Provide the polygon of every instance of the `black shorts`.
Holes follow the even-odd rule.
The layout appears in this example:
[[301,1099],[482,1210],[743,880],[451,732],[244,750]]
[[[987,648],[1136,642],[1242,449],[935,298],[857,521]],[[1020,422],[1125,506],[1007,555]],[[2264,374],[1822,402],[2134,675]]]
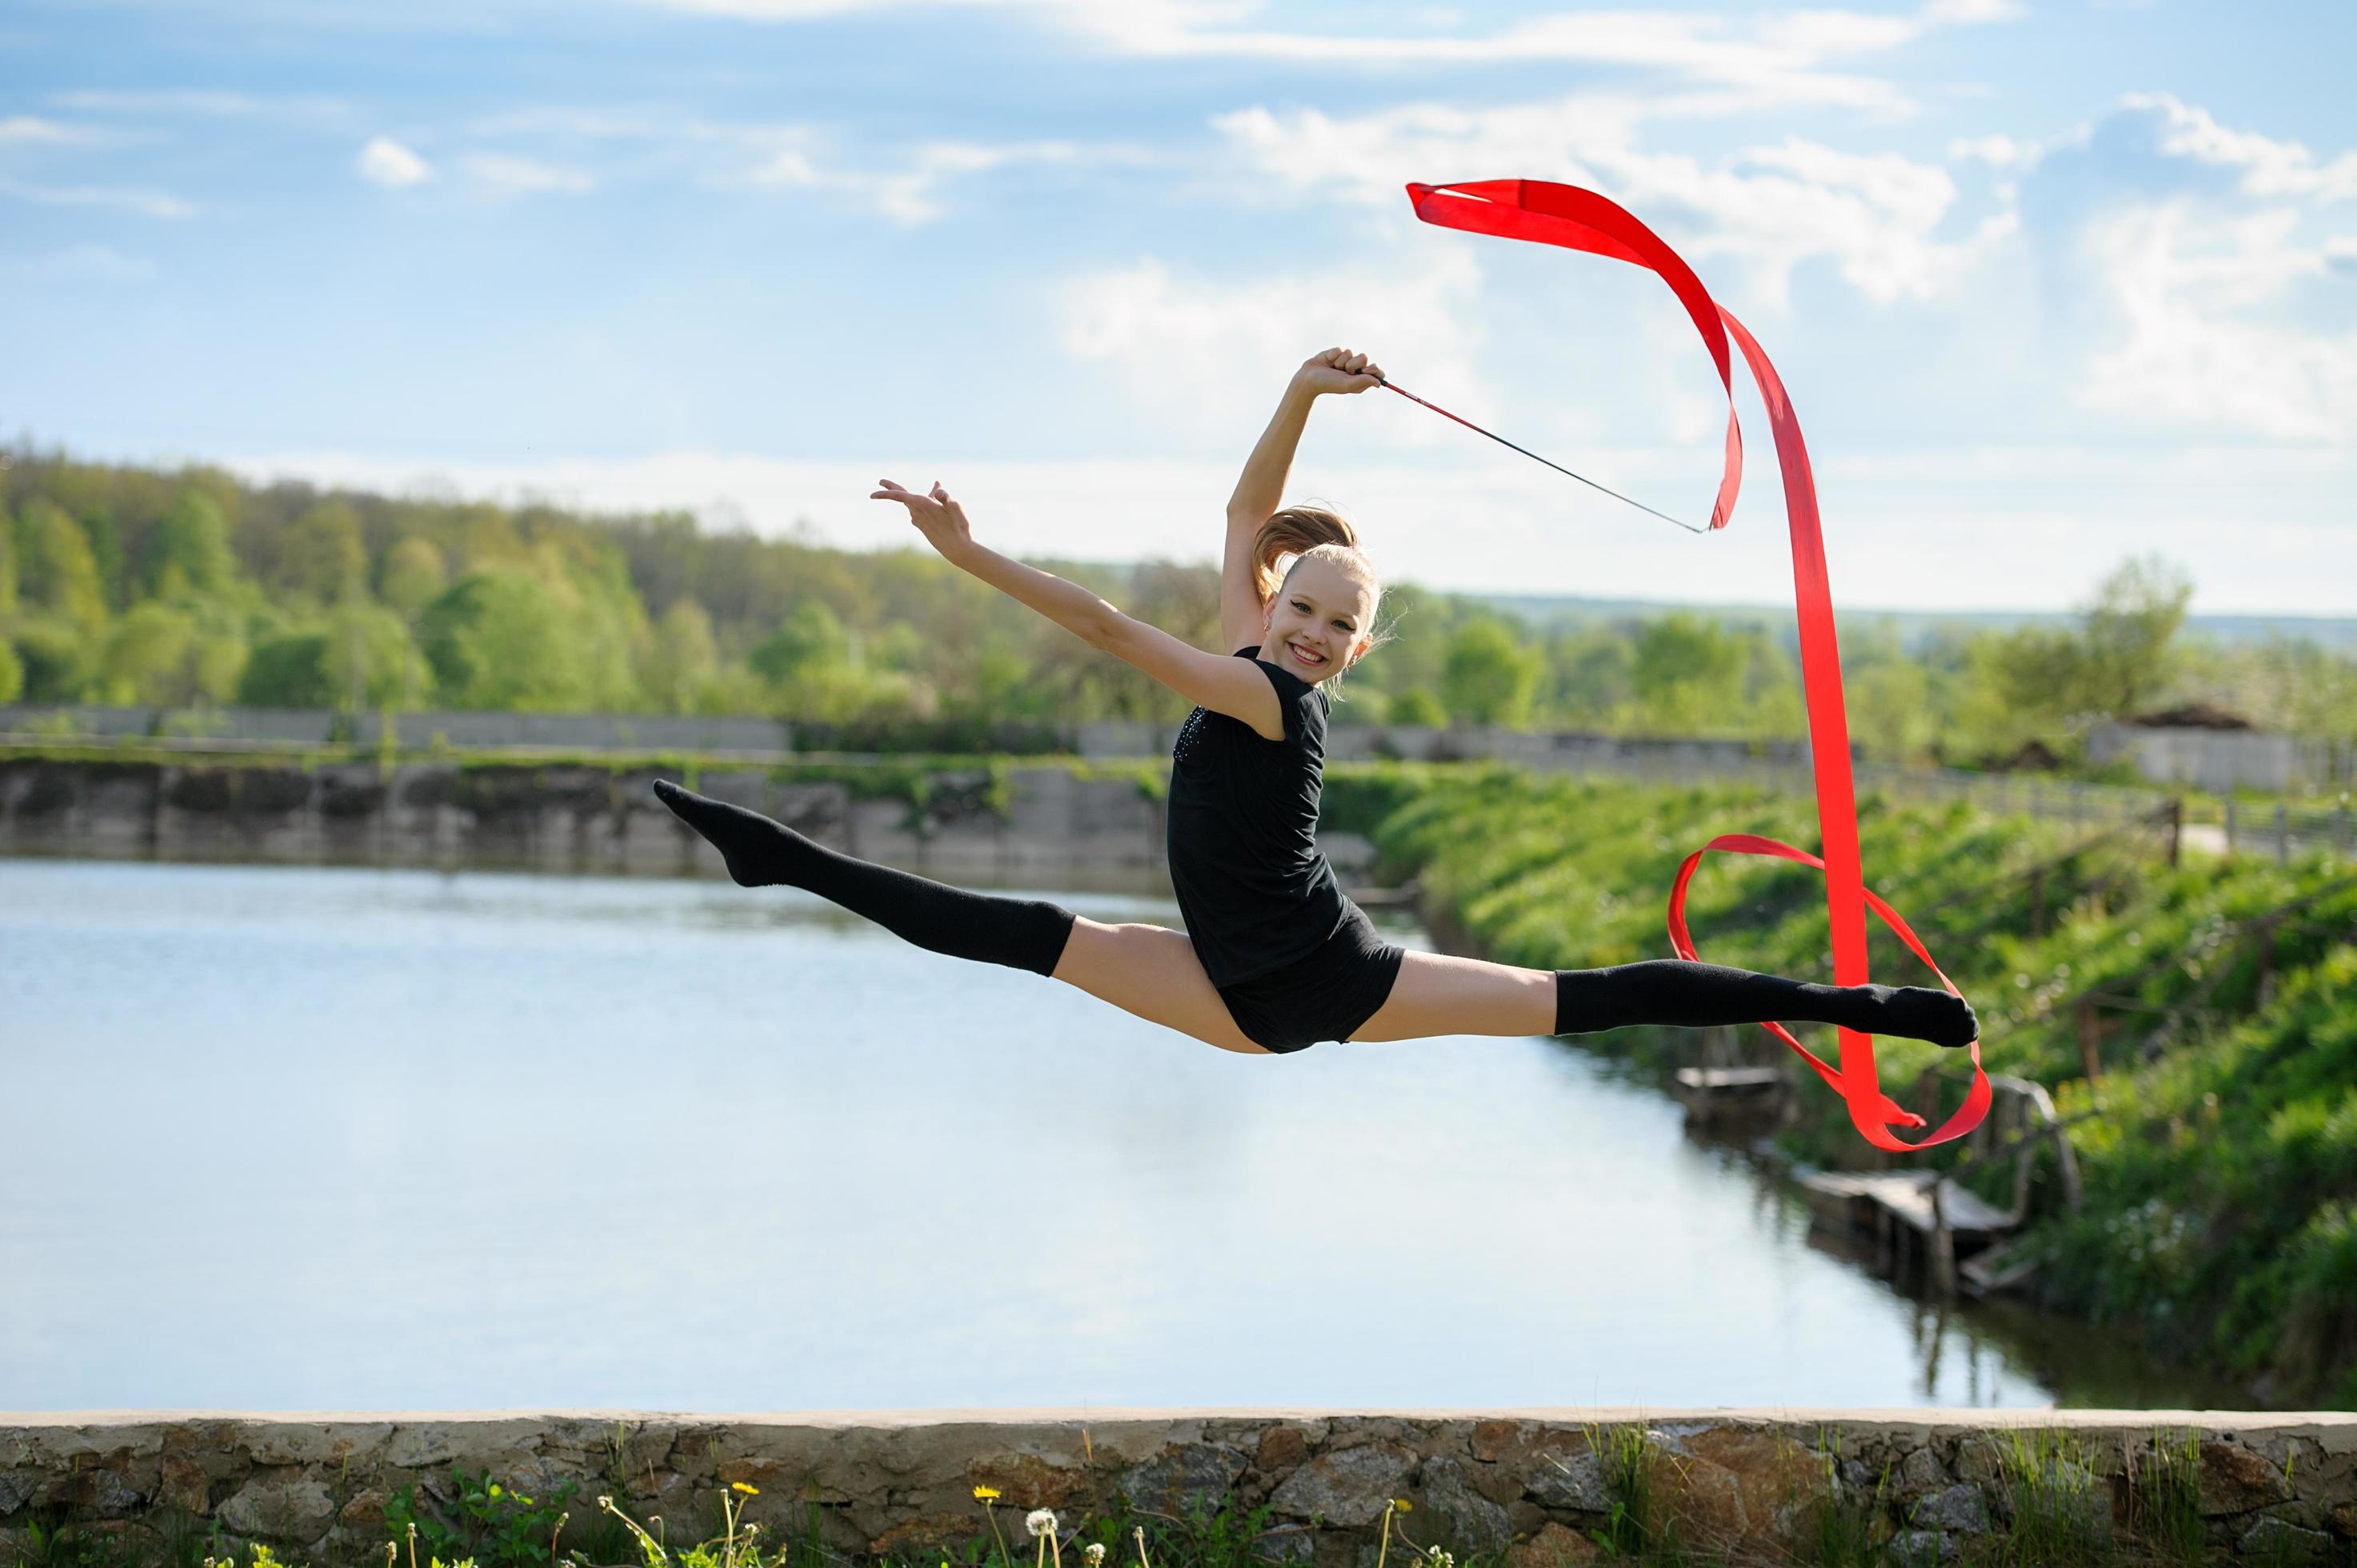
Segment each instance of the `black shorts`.
[[1359,907],[1346,900],[1346,913],[1332,935],[1317,950],[1303,959],[1234,984],[1216,987],[1238,1026],[1249,1038],[1275,1052],[1294,1052],[1323,1040],[1344,1042],[1381,1008],[1389,996],[1405,950],[1383,940]]

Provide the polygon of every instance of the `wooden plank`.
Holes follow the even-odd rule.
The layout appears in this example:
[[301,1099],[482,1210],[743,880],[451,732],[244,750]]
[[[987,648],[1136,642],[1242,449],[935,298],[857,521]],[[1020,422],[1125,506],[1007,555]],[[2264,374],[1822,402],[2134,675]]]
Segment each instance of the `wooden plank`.
[[[1866,1204],[1889,1214],[1919,1232],[1930,1232],[1934,1225],[1931,1190],[1934,1176],[1926,1170],[1880,1173],[1817,1173],[1800,1178],[1805,1190],[1830,1199]],[[1949,1228],[1954,1231],[1990,1235],[2000,1234],[2014,1228],[2011,1216],[1952,1181],[1940,1182],[1940,1199]]]

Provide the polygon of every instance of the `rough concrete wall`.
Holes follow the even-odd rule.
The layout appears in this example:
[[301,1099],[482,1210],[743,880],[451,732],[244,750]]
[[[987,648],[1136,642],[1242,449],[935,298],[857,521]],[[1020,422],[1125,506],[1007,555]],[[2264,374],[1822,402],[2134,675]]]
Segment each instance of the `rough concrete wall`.
[[[374,865],[514,866],[555,871],[722,873],[717,853],[677,822],[650,791],[656,772],[562,766],[459,768],[452,764],[326,765],[318,768],[83,763],[0,758],[0,854]],[[759,769],[706,770],[697,781],[703,792],[776,816],[822,842],[863,857],[951,874],[1048,872],[1080,866],[1152,870],[1163,865],[1163,807],[1127,778],[1086,779],[1049,767],[1009,771],[1009,807],[1003,817],[988,800],[988,776],[946,772],[933,776],[922,811],[904,799],[858,799],[841,782],[778,782]]]
[[[2038,1509],[2044,1530],[2126,1546],[2150,1491],[2155,1444],[2173,1444],[2186,1463],[2182,1513],[2217,1557],[2344,1560],[2357,1539],[2357,1416],[2160,1412],[1670,1412],[1555,1410],[1509,1412],[1070,1412],[705,1418],[598,1412],[538,1415],[0,1415],[0,1560],[61,1521],[119,1536],[135,1552],[160,1552],[167,1529],[212,1530],[305,1563],[374,1561],[388,1535],[386,1503],[404,1486],[447,1505],[455,1466],[538,1498],[576,1487],[562,1545],[588,1552],[603,1494],[642,1520],[660,1513],[673,1545],[717,1534],[720,1497],[737,1482],[758,1488],[744,1510],[775,1541],[802,1530],[813,1501],[826,1544],[845,1555],[893,1554],[923,1562],[988,1530],[973,1488],[998,1488],[1003,1515],[1051,1507],[1067,1529],[1117,1505],[1178,1516],[1196,1502],[1272,1509],[1263,1557],[1341,1568],[1368,1563],[1388,1498],[1407,1498],[1412,1510],[1395,1521],[1416,1544],[1509,1552],[1510,1568],[1550,1568],[1589,1560],[1636,1474],[1648,1478],[1647,1529],[1727,1561],[1804,1561],[1831,1518],[1858,1525],[1899,1561],[1932,1563],[1996,1545]],[[2053,1454],[2033,1488],[2017,1459],[2016,1434]]]

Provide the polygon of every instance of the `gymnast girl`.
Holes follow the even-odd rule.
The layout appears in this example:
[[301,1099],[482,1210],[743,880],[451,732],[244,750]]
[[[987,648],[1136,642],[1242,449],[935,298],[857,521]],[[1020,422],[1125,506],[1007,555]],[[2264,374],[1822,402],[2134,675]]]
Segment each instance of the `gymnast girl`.
[[1278,506],[1296,449],[1317,398],[1373,389],[1383,372],[1362,354],[1335,348],[1307,360],[1294,376],[1229,500],[1221,602],[1224,654],[1200,649],[1126,615],[1082,587],[996,553],[974,540],[964,510],[940,483],[920,494],[886,479],[871,498],[905,505],[910,521],[943,557],[1196,703],[1177,736],[1167,804],[1168,866],[1186,929],[1089,920],[1049,902],[974,893],[836,853],[764,816],[658,780],[662,802],[716,846],[740,886],[791,885],[816,893],[932,951],[1030,971],[1066,983],[1137,1015],[1232,1053],[1286,1053],[1323,1041],[1395,1041],[1443,1035],[1577,1035],[1635,1025],[1708,1026],[1806,1019],[1963,1047],[1978,1036],[1970,1004],[1942,989],[1823,985],[1690,961],[1654,960],[1599,969],[1544,971],[1405,949],[1384,940],[1340,886],[1317,841],[1329,685],[1378,643],[1379,581],[1348,522],[1322,508]]

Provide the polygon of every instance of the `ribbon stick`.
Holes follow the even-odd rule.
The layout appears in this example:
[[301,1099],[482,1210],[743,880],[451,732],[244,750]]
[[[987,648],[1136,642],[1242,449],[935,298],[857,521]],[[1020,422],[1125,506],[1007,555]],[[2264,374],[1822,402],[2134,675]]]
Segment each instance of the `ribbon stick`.
[[[1869,905],[1953,993],[1960,994],[1898,914],[1864,886],[1838,650],[1813,475],[1800,428],[1779,375],[1748,328],[1712,298],[1683,259],[1632,214],[1592,190],[1547,182],[1511,179],[1406,187],[1419,219],[1439,226],[1563,247],[1634,264],[1658,275],[1674,292],[1704,340],[1730,401],[1723,470],[1708,525],[1713,531],[1727,525],[1740,485],[1743,452],[1732,392],[1732,355],[1739,351],[1766,406],[1783,483],[1792,556],[1800,647],[1823,858],[1777,841],[1744,834],[1722,834],[1684,861],[1673,887],[1667,914],[1673,946],[1683,959],[1695,958],[1684,914],[1688,884],[1703,855],[1713,851],[1783,858],[1824,870],[1835,984],[1865,984],[1868,976],[1865,912]],[[1809,1053],[1781,1024],[1765,1026],[1840,1093],[1857,1131],[1877,1148],[1896,1152],[1930,1147],[1969,1133],[1985,1117],[1992,1098],[1977,1040],[1970,1047],[1975,1079],[1962,1105],[1936,1132],[1911,1144],[1889,1130],[1927,1124],[1880,1091],[1870,1036],[1846,1028],[1837,1030],[1837,1069]]]

